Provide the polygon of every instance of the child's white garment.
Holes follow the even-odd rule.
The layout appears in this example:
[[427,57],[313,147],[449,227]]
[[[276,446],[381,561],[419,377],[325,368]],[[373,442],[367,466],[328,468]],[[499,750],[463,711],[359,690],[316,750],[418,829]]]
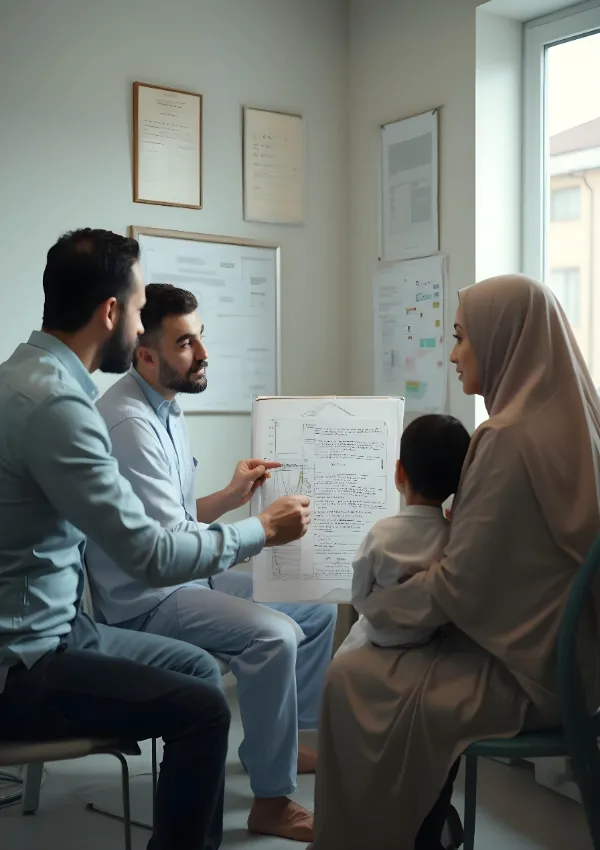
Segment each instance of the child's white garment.
[[356,649],[370,642],[383,647],[396,647],[422,645],[433,637],[434,630],[400,627],[383,631],[375,629],[361,613],[362,604],[368,596],[402,582],[441,559],[449,536],[450,524],[445,518],[440,507],[416,506],[406,506],[398,516],[387,518],[377,523],[368,534],[360,548],[353,563],[352,603],[361,616],[335,655]]

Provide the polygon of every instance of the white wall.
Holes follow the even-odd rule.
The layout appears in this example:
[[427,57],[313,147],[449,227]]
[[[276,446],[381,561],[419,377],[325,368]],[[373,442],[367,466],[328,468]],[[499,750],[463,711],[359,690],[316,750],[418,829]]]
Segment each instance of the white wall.
[[[2,4],[0,35],[0,246],[3,273],[0,285],[0,361],[41,322],[44,254],[62,231],[82,226],[103,227],[125,234],[131,224],[268,239],[282,245],[282,372],[284,392],[294,394],[344,393],[349,385],[345,358],[347,169],[346,142],[347,8],[342,0],[106,0],[21,0]],[[133,204],[131,180],[131,85],[136,80],[204,93],[204,210],[198,211]],[[306,226],[294,228],[247,224],[241,220],[241,105],[301,112],[306,117],[308,157],[308,209]],[[202,468],[201,493],[226,485],[234,460],[249,453],[249,417],[197,417],[190,418],[194,447]]]
[[[380,198],[379,180],[380,144],[379,126],[387,122],[440,106],[440,226],[441,250],[449,255],[449,292],[447,317],[450,325],[455,311],[457,290],[475,281],[475,16],[476,0],[361,0],[351,0],[350,55],[350,168],[351,180],[350,265],[351,308],[349,360],[353,393],[369,394],[373,387],[371,276],[379,255],[378,225]],[[449,410],[471,428],[474,420],[474,401],[463,396],[452,369],[449,376]]]
[[521,267],[521,118],[523,25],[519,22],[492,14],[484,7],[477,9],[476,96],[476,273],[478,279],[513,272]]
[[[476,279],[480,280],[496,275],[515,272],[521,270],[521,171],[522,63],[523,27],[521,22],[490,13],[488,4],[477,9],[476,16],[476,252]],[[477,397],[475,405],[476,425],[488,417],[482,399]]]
[[[371,278],[379,253],[380,171],[379,124],[440,106],[440,248],[449,255],[448,323],[452,322],[458,289],[487,274],[518,268],[518,70],[520,25],[476,9],[478,0],[297,0],[116,0],[93,4],[76,0],[22,0],[3,5],[0,33],[0,245],[4,274],[0,289],[0,360],[41,321],[41,278],[46,250],[63,230],[88,224],[125,232],[130,224],[265,238],[282,244],[282,341],[283,391],[289,394],[373,392]],[[204,93],[204,210],[195,212],[131,203],[131,84],[135,79]],[[303,112],[308,132],[308,210],[306,226],[296,228],[253,225],[241,220],[241,108],[243,104]],[[191,417],[193,447],[202,464],[201,493],[223,487],[235,460],[249,451],[249,417]],[[474,422],[474,400],[465,398],[449,368],[449,410],[471,427]]]

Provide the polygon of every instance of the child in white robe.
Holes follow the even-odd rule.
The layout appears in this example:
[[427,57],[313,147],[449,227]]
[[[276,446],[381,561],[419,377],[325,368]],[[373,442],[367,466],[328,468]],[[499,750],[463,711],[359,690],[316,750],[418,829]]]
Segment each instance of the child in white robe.
[[369,531],[358,552],[353,564],[352,603],[360,616],[336,654],[340,654],[360,648],[369,642],[381,647],[408,647],[422,645],[430,641],[436,632],[427,628],[390,627],[386,629],[375,629],[362,612],[364,603],[371,596],[407,579],[441,559],[449,536],[449,522],[444,516],[443,503],[456,492],[470,440],[469,434],[456,418],[443,415],[427,415],[414,420],[403,432],[400,454],[396,467],[396,486],[404,498],[405,506],[398,515],[381,520]]

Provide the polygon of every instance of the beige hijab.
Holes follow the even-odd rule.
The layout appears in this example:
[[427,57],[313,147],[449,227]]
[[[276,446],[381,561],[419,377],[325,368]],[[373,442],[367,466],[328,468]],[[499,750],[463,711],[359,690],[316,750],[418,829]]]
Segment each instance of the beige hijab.
[[459,292],[466,332],[478,361],[483,394],[490,419],[475,433],[465,470],[476,453],[478,441],[487,429],[512,426],[514,439],[518,440],[531,487],[557,545],[570,556],[580,561],[582,542],[589,547],[600,529],[600,400],[566,317],[554,294],[545,286],[521,274],[488,279]]

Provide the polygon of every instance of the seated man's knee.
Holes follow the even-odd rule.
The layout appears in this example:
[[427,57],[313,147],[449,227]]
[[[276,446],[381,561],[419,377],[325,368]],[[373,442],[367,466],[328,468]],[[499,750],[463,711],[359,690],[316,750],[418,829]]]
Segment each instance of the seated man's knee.
[[228,734],[231,718],[231,712],[226,699],[222,691],[201,680],[191,679],[181,692],[177,701],[180,714],[179,723],[182,730],[200,729],[203,733],[210,729],[215,734]]
[[231,720],[231,712],[223,691],[219,688],[215,688],[203,681],[193,680],[189,684],[185,698],[186,709],[191,717],[195,718],[203,724],[208,725],[215,729],[229,728]]
[[191,676],[196,679],[201,680],[207,684],[220,688],[221,682],[221,676],[219,664],[215,658],[207,651],[190,643],[181,642],[179,649],[179,662],[174,669],[181,673]]
[[222,680],[222,675],[218,661],[209,653],[204,650],[200,650],[202,654],[197,657],[192,675],[196,678],[201,680],[207,684],[219,689],[221,688]]
[[270,619],[263,625],[258,636],[259,641],[269,644],[277,648],[279,652],[288,654],[295,659],[296,657],[298,645],[304,640],[305,636],[301,628],[290,617],[279,615],[268,618]]

